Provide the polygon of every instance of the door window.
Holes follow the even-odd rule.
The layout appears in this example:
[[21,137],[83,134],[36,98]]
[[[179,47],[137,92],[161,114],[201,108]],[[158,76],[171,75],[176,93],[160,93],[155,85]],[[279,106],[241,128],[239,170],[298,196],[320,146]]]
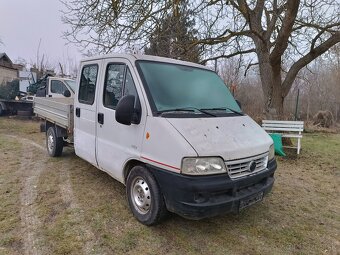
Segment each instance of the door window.
[[124,78],[125,66],[124,64],[109,64],[107,68],[105,81],[104,88],[104,95],[103,102],[104,106],[110,108],[115,109],[116,106],[120,98],[122,97],[123,87]]
[[107,68],[105,82],[104,87],[103,102],[104,106],[108,108],[115,109],[121,97],[125,95],[134,95],[137,100],[138,96],[133,79],[131,73],[126,65],[122,64],[109,64]]
[[51,83],[51,93],[62,94],[63,94],[66,89],[67,91],[67,89],[63,82],[56,80],[52,80]]
[[130,70],[127,68],[126,76],[125,81],[124,91],[124,95],[134,95],[137,100],[138,96],[135,86]]
[[96,84],[98,72],[98,65],[94,64],[90,65],[84,66],[81,74],[80,84],[79,88],[78,101],[81,103],[92,105],[94,103],[96,87]]

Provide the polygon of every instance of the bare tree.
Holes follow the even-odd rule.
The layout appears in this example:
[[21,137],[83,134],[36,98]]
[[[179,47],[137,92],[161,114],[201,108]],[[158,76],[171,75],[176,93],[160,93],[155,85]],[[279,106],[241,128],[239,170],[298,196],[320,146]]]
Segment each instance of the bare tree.
[[27,68],[27,64],[28,64],[26,60],[27,59],[21,58],[23,57],[18,57],[18,58],[14,60],[14,63],[22,66],[26,68]]
[[59,66],[57,74],[64,77],[76,78],[78,71],[78,63],[77,59],[70,56],[69,57],[68,51],[65,56],[64,53],[60,61],[58,62],[58,66]]
[[217,70],[219,74],[224,81],[226,85],[230,87],[233,86],[238,86],[240,82],[241,82],[243,77],[242,72],[243,62],[241,58],[233,58],[231,59],[223,59],[218,65],[218,70]]
[[[250,54],[250,59],[255,56],[256,61],[249,63],[250,67],[258,64],[265,101],[265,110],[268,115],[274,115],[283,116],[283,106],[284,100],[290,90],[295,79],[300,70],[340,41],[340,6],[338,1],[330,0],[226,0],[203,0],[190,2],[189,7],[194,13],[197,29],[200,34],[192,46],[199,45],[205,49],[205,58],[202,63],[212,60]],[[94,46],[94,52],[105,53],[112,51],[115,47],[123,47],[127,43],[147,45],[149,37],[159,22],[168,14],[177,11],[180,0],[167,1],[149,0],[137,0],[133,1],[121,0],[73,0],[68,3],[64,2],[67,10],[64,14],[64,22],[70,25],[70,30],[65,33],[66,38],[88,50],[88,46]]]
[[35,60],[31,60],[30,63],[31,68],[35,69],[36,74],[37,72],[37,77],[38,79],[42,78],[45,74],[49,73],[50,74],[54,74],[55,67],[49,61],[48,57],[44,54],[41,55],[40,50],[42,40],[40,38],[39,41],[36,53]]

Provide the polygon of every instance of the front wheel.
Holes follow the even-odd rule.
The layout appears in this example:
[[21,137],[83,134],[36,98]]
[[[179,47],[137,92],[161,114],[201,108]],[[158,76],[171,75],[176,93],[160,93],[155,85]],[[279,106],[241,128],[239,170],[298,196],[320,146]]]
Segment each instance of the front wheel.
[[48,153],[51,157],[57,157],[61,156],[63,148],[63,138],[61,137],[57,137],[56,132],[54,127],[49,127],[46,133],[46,145]]
[[128,176],[126,184],[126,190],[129,206],[136,219],[145,225],[154,225],[158,223],[166,217],[167,211],[162,193],[154,177],[144,166],[139,166],[133,167]]

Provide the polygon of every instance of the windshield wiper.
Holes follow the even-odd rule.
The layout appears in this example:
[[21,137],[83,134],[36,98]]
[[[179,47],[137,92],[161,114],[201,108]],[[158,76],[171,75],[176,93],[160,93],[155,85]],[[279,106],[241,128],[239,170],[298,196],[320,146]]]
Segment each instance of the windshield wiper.
[[232,112],[241,116],[245,115],[241,112],[239,112],[231,108],[225,107],[217,107],[217,108],[201,109],[202,110],[228,110]]
[[155,113],[162,115],[163,113],[176,112],[184,111],[191,112],[195,112],[195,110],[201,113],[214,117],[215,117],[217,116],[213,114],[208,112],[204,111],[204,109],[201,109],[193,107],[186,107],[184,108],[180,108],[170,109],[166,110],[158,111]]

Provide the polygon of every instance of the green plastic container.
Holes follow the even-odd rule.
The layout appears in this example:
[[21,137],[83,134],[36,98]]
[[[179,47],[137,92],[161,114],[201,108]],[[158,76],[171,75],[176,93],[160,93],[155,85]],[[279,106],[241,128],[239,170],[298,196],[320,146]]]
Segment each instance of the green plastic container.
[[270,134],[270,135],[273,140],[274,144],[275,154],[281,156],[286,156],[285,152],[283,150],[282,140],[282,136],[283,135],[279,134],[273,133],[275,134]]

